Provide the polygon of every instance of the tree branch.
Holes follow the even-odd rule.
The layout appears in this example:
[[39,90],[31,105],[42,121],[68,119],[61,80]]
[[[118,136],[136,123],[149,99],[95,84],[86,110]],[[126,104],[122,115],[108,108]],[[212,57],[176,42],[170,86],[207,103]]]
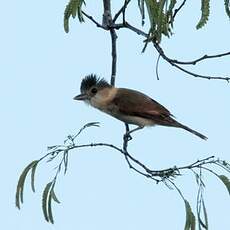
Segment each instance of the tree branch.
[[112,57],[111,78],[110,84],[113,86],[115,86],[116,70],[117,60],[117,56],[116,43],[117,37],[115,29],[111,28],[110,31],[111,41],[111,45],[112,51],[111,53]]
[[103,0],[104,11],[103,15],[102,24],[103,26],[109,28],[111,24],[112,20],[111,11],[111,1],[109,0]]
[[217,58],[230,55],[230,52],[224,52],[226,53],[222,53],[213,55],[208,55],[206,54],[201,57],[191,61],[179,61],[174,59],[170,59],[173,63],[177,64],[188,65],[196,65],[197,63],[206,59],[210,59]]
[[[197,210],[199,210],[201,202],[204,207],[204,202],[202,194],[203,185],[204,185],[201,175],[201,169],[210,172],[217,177],[224,183],[228,190],[230,190],[230,183],[227,177],[223,175],[219,175],[210,168],[211,165],[217,166],[225,170],[230,174],[230,165],[225,161],[220,160],[212,156],[199,160],[184,166],[168,168],[161,170],[152,170],[143,163],[132,156],[128,151],[128,142],[133,139],[130,135],[135,129],[130,131],[128,124],[125,124],[126,130],[123,139],[123,146],[122,148],[109,143],[100,143],[78,144],[76,140],[83,130],[89,127],[99,127],[99,122],[91,122],[82,127],[76,135],[68,135],[66,140],[64,140],[64,144],[51,146],[47,148],[47,153],[39,159],[31,162],[23,171],[19,179],[16,192],[16,204],[19,209],[23,202],[22,197],[23,197],[24,185],[29,172],[31,172],[31,187],[34,192],[35,190],[34,182],[35,180],[34,176],[37,166],[41,161],[46,160],[47,163],[57,159],[60,159],[59,163],[56,168],[56,172],[53,178],[45,187],[42,198],[42,207],[44,216],[47,221],[53,223],[52,207],[51,206],[50,199],[54,200],[55,202],[60,203],[54,192],[55,185],[59,177],[58,177],[62,171],[66,173],[68,166],[68,157],[71,150],[92,147],[107,147],[115,150],[119,152],[124,156],[129,167],[131,169],[137,173],[149,179],[154,180],[157,184],[162,182],[171,189],[168,183],[170,183],[180,194],[191,212],[191,208],[188,202],[184,197],[182,193],[173,181],[178,176],[182,176],[181,171],[190,170],[195,174],[199,186],[197,200]],[[198,212],[198,225],[203,223],[200,212]],[[196,172],[198,169],[200,173]]]
[[99,23],[91,16],[86,13],[87,12],[82,11],[82,14],[95,24],[96,26],[105,30],[108,30],[108,28],[104,26]]
[[182,9],[185,4],[187,0],[184,0],[181,4],[177,9],[175,9],[173,16],[173,22],[178,12]]
[[125,11],[127,7],[131,0],[125,0],[123,5],[120,9],[115,15],[113,19],[113,23],[115,23],[118,18],[122,13],[123,15],[123,23],[125,20],[124,21]]

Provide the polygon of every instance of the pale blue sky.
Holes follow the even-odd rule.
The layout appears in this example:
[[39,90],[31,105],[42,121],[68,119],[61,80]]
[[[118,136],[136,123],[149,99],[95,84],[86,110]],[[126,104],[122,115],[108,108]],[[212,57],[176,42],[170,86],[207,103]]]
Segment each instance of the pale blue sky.
[[[41,209],[41,193],[44,186],[51,178],[53,171],[49,164],[42,164],[37,172],[37,192],[33,195],[28,186],[25,192],[25,202],[21,211],[16,210],[14,202],[15,189],[18,177],[25,165],[44,154],[48,145],[61,144],[65,137],[78,131],[81,126],[88,122],[95,121],[101,122],[101,128],[91,128],[79,138],[79,143],[106,142],[121,145],[124,125],[120,122],[79,102],[73,101],[72,97],[79,93],[79,86],[83,76],[93,72],[109,80],[110,72],[110,36],[87,21],[83,24],[71,19],[69,35],[63,31],[63,12],[67,1],[3,1],[1,8],[1,76],[0,80],[1,118],[1,140],[2,164],[0,171],[2,181],[0,202],[2,215],[1,229],[53,229],[57,230],[68,229],[94,230],[117,229],[169,229],[178,230],[183,229],[185,219],[184,204],[175,190],[170,190],[162,184],[157,185],[130,170],[121,154],[111,149],[99,148],[82,149],[71,153],[68,174],[61,176],[56,189],[56,193],[61,201],[61,205],[54,205],[55,225],[50,225],[44,220]],[[135,134],[129,149],[134,156],[154,169],[166,168],[176,165],[180,166],[211,155],[230,161],[229,152],[230,114],[229,101],[230,97],[229,84],[223,81],[211,81],[195,79],[176,70],[161,60],[159,65],[160,81],[156,81],[155,68],[157,53],[150,45],[145,54],[141,54],[142,38],[129,31],[119,31],[118,46],[117,86],[133,88],[145,92],[169,109],[179,121],[201,132],[209,137],[207,142],[203,141],[187,132],[178,129],[161,127],[147,128]],[[189,2],[175,22],[175,33],[171,39],[163,38],[162,46],[170,57],[186,60],[193,59],[205,54],[212,54],[229,51],[229,34],[230,22],[224,12],[224,2],[212,1],[210,21],[204,29],[196,31],[195,26],[200,16],[200,3]],[[227,191],[218,180],[205,174],[206,190],[205,196],[211,230],[226,230],[230,228],[229,213],[230,201]],[[223,76],[230,75],[229,66],[230,56],[221,59],[209,60],[191,68],[201,74],[212,74]],[[196,184],[192,175],[188,173],[176,181],[195,210]],[[86,11],[101,20],[102,1],[86,1],[87,5]],[[135,0],[127,17],[140,26],[140,19]],[[118,7],[121,1],[115,1]]]

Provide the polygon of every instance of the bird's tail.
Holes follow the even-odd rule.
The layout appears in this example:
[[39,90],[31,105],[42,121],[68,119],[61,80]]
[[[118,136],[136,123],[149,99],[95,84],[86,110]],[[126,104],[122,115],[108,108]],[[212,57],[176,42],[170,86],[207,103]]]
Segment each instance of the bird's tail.
[[176,121],[177,127],[182,128],[199,137],[204,140],[205,140],[209,139],[204,135],[186,126]]

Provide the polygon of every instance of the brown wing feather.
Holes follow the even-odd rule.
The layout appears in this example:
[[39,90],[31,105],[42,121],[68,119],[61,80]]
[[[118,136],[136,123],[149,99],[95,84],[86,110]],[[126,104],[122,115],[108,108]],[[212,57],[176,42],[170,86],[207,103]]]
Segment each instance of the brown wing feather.
[[[171,116],[171,113],[164,107],[153,99],[142,93],[134,90],[126,89],[122,88],[117,91],[117,95],[114,97],[113,101],[119,110],[121,112],[127,115],[132,115],[139,116],[144,118],[148,118],[156,120],[162,120],[162,118],[166,118]],[[127,107],[128,104],[128,109]]]

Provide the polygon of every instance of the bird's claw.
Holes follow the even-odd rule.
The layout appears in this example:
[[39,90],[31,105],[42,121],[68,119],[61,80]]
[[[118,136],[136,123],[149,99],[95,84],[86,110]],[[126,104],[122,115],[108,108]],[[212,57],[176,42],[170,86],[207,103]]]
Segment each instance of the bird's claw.
[[125,134],[124,135],[124,140],[128,141],[132,140],[132,137],[129,132]]

